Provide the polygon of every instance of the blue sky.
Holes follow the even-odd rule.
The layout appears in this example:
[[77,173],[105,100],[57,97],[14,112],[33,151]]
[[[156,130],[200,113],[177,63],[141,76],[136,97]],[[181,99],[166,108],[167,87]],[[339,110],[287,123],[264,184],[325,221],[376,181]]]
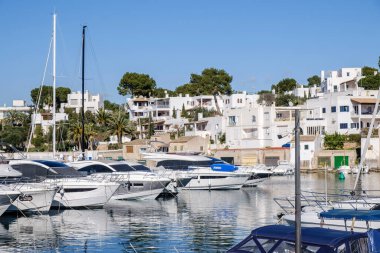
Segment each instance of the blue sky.
[[[374,0],[359,1],[355,0],[316,1],[230,0],[133,0],[120,0],[106,1],[84,0],[79,1],[69,0],[60,1],[0,0],[0,104],[10,104],[13,98],[30,101],[30,90],[40,85],[50,40],[52,25],[52,14],[55,8],[58,16],[57,47],[57,85],[69,87],[73,90],[80,90],[80,70],[81,31],[83,23],[88,26],[87,61],[87,74],[86,89],[104,94],[105,98],[120,103],[125,99],[118,94],[116,88],[123,74],[128,71],[150,74],[156,81],[158,86],[171,89],[188,82],[191,73],[199,73],[206,67],[223,68],[234,77],[232,85],[234,89],[255,92],[266,89],[283,78],[292,77],[303,84],[310,75],[319,74],[321,70],[337,69],[341,67],[376,66],[380,52],[380,1]],[[51,67],[49,67],[45,84],[51,84]]]

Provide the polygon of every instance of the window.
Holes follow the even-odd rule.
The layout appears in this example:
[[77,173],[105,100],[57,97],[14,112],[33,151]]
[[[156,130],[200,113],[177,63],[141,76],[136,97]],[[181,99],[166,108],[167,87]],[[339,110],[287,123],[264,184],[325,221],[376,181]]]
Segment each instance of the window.
[[200,146],[200,151],[203,151],[203,146]]
[[126,146],[126,153],[133,153],[133,146]]
[[334,92],[337,92],[338,90],[337,86],[334,86]]
[[309,145],[304,145],[304,148],[305,150],[309,150]]
[[349,112],[349,106],[340,106],[340,112]]
[[96,164],[94,165],[90,165],[82,168],[77,171],[82,172],[84,172],[84,174],[90,175],[94,173],[107,173],[114,172],[111,169],[105,166]]
[[331,112],[334,113],[336,112],[336,106],[332,106],[331,108]]
[[253,123],[256,122],[256,116],[254,115],[252,115],[252,121]]
[[326,113],[326,108],[322,108],[322,113]]
[[269,120],[269,112],[264,112],[264,118],[265,120]]
[[229,126],[235,126],[237,124],[238,118],[237,116],[229,116]]
[[368,129],[370,126],[370,122],[367,122],[366,125]]
[[350,75],[349,71],[348,73],[347,71],[347,77],[351,76]]
[[358,129],[359,127],[359,123],[351,123],[351,128],[354,129]]
[[340,125],[340,129],[347,129],[348,128],[348,124],[346,123],[341,123]]

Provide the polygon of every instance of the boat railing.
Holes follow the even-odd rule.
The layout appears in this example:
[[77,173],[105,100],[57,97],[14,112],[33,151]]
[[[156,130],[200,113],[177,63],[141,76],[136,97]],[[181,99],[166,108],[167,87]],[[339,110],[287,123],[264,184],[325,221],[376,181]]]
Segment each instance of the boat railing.
[[[355,210],[360,209],[371,209],[375,206],[380,204],[380,201],[379,197],[375,198],[369,198],[365,196],[353,196],[349,194],[327,194],[318,192],[304,191],[301,194],[301,206],[305,206],[316,207],[323,211],[330,209],[340,209],[342,208]],[[275,203],[286,213],[294,213],[295,205],[295,196],[279,197],[274,198]]]

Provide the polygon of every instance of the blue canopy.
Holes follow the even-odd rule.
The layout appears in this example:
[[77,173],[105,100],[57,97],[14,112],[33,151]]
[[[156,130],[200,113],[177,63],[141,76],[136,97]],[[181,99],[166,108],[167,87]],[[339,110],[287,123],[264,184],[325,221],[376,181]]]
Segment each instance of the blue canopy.
[[211,167],[211,169],[215,171],[232,172],[238,169],[237,168],[237,167],[233,165],[229,164],[212,164]]
[[321,218],[330,219],[338,219],[347,220],[355,218],[356,220],[367,221],[380,221],[380,210],[368,210],[338,209],[333,209],[325,212],[321,212],[320,215]]
[[[360,233],[335,230],[317,227],[301,227],[302,239],[302,243],[313,245],[335,247],[350,239],[357,238],[365,237],[367,233]],[[251,235],[254,237],[283,240],[288,241],[295,241],[295,226],[275,225],[270,225],[268,226],[261,227],[252,231]]]

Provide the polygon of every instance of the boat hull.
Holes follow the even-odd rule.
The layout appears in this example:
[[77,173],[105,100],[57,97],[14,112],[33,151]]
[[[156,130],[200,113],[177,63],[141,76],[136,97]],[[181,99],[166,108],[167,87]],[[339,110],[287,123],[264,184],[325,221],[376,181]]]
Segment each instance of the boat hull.
[[36,188],[26,189],[22,187],[20,189],[21,195],[17,198],[7,210],[7,212],[13,212],[17,211],[28,212],[47,212],[49,211],[55,195],[56,193],[56,189],[47,189],[39,188],[41,189]]

